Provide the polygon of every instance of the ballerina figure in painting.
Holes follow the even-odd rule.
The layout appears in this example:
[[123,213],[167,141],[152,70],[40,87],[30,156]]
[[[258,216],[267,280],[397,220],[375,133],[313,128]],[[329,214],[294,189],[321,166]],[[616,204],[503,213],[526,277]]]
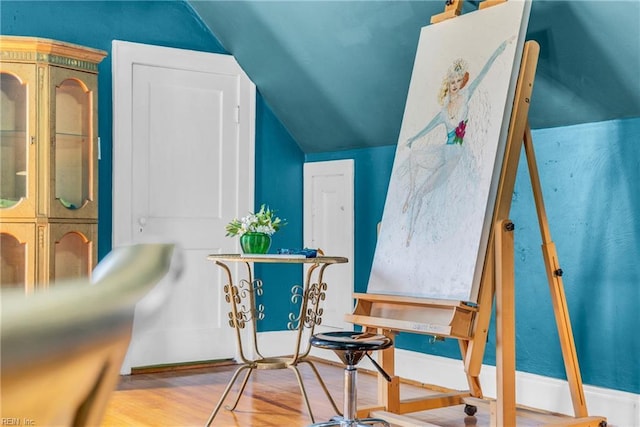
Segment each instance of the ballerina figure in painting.
[[[408,193],[402,208],[403,213],[409,212],[410,217],[406,246],[409,246],[417,221],[420,216],[425,195],[445,183],[465,154],[465,137],[472,127],[482,125],[481,119],[474,123],[470,118],[470,102],[475,92],[495,61],[504,51],[510,39],[501,43],[489,58],[476,78],[470,81],[467,62],[460,58],[453,61],[442,82],[438,97],[438,102],[441,108],[428,124],[413,136],[407,139],[406,146],[411,149],[408,160],[409,184]],[[415,143],[442,125],[446,133],[446,139],[433,140],[423,144]],[[482,114],[478,113],[473,115],[474,118],[481,118]]]

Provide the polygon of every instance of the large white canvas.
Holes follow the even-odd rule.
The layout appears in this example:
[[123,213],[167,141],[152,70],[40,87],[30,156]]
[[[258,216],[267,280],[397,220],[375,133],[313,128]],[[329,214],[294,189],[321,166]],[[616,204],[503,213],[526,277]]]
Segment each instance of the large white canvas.
[[425,27],[421,32],[371,273],[367,292],[469,301],[475,301],[484,261],[498,182],[530,7],[529,1],[510,0],[504,3]]

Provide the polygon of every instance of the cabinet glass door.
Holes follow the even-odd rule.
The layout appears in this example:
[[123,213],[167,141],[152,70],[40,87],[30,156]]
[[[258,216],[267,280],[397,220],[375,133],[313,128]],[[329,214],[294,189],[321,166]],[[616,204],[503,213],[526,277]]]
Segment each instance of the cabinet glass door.
[[8,67],[3,64],[0,76],[0,217],[15,217],[21,215],[34,215],[35,201],[31,200],[34,196],[35,176],[31,175],[36,171],[31,166],[34,161],[35,148],[33,143],[33,133],[30,127],[30,110],[34,103],[29,94],[29,79],[33,73],[33,69],[22,67],[26,75],[21,75],[8,71]]
[[67,79],[55,88],[56,109],[55,124],[55,198],[67,209],[79,209],[92,197],[90,185],[92,179],[91,172],[93,166],[92,159],[91,106],[91,95],[81,83],[74,79]]

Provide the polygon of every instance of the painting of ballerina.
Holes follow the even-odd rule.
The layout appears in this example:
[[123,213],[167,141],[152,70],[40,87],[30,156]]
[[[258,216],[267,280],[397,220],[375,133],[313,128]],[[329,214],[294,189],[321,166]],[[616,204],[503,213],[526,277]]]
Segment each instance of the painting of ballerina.
[[485,255],[496,192],[530,8],[529,1],[510,1],[423,28],[420,35],[381,225],[367,292],[470,301],[475,301]]

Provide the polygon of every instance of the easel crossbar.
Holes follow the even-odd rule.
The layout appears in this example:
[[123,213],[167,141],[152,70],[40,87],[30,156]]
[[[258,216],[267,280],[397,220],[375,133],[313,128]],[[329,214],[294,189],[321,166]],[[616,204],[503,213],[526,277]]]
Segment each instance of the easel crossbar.
[[449,300],[433,299],[418,297],[405,296],[385,294],[361,293],[354,293],[353,297],[361,301],[379,302],[392,303],[400,305],[412,306],[422,306],[447,307],[454,308],[456,307],[473,311],[477,311],[477,308],[474,303],[456,300]]
[[371,328],[386,328],[397,332],[403,331],[442,337],[453,337],[461,339],[470,339],[474,317],[478,307],[459,301],[440,300],[377,294],[353,294],[358,303],[352,314],[347,314],[344,319],[349,322]]

